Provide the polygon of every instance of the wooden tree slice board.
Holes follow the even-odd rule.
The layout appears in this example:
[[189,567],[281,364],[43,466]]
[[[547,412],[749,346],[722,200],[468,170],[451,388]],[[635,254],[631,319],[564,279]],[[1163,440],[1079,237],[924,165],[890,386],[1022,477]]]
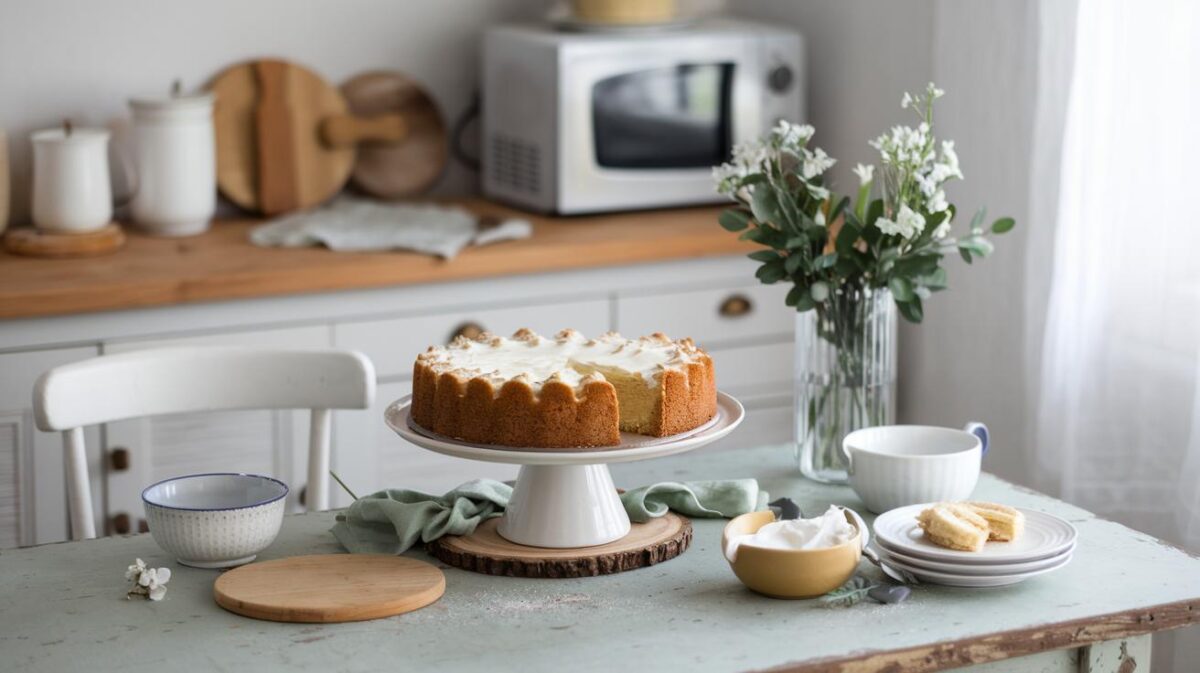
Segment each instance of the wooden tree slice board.
[[120,227],[111,223],[98,230],[84,233],[61,233],[47,232],[32,228],[20,228],[11,230],[6,233],[3,240],[5,250],[10,253],[25,256],[55,258],[68,258],[94,256],[113,253],[124,245],[126,238]]
[[599,546],[570,549],[547,548],[524,546],[506,540],[497,533],[500,517],[489,519],[478,526],[473,533],[463,536],[447,536],[430,543],[427,547],[433,556],[451,566],[487,574],[518,577],[571,578],[612,574],[657,564],[679,556],[690,546],[693,530],[690,520],[673,512],[641,524],[633,524],[630,533],[620,540]]
[[399,72],[375,71],[361,74],[344,83],[341,88],[352,113],[359,118],[369,118],[398,113],[407,125],[407,137],[400,143],[365,143],[360,146],[350,181],[356,188],[378,198],[395,199],[418,195],[427,191],[442,174],[448,159],[448,141],[445,123],[432,97],[414,80]]
[[[214,121],[216,136],[218,185],[222,193],[237,205],[247,210],[276,214],[284,209],[306,208],[319,204],[336,194],[348,180],[355,158],[355,147],[333,148],[321,142],[320,125],[324,119],[348,113],[347,103],[339,91],[312,71],[295,64],[281,61],[254,61],[230,67],[215,78],[209,87],[215,95]],[[271,83],[279,84],[268,89],[280,95],[267,103],[266,111],[275,117],[285,114],[288,124],[268,124],[273,136],[259,139],[259,112],[264,90],[262,72],[272,73]],[[277,179],[274,184],[268,184],[272,194],[284,194],[280,206],[262,202],[263,163],[268,165],[267,174]],[[287,180],[291,183],[281,187],[277,180]],[[260,150],[267,150],[267,156],[260,156]]]
[[445,592],[445,579],[441,570],[428,563],[401,556],[365,554],[330,554],[293,557],[249,564],[224,573],[214,582],[214,598],[220,606],[236,614],[269,621],[315,623],[362,621],[406,613],[433,603]]

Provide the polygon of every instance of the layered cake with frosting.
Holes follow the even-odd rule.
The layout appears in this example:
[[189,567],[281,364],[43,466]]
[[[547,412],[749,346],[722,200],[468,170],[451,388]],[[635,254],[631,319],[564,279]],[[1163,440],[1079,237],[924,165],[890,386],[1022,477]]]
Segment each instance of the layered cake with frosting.
[[507,338],[484,333],[475,339],[459,337],[446,347],[432,347],[415,362],[411,419],[421,427],[446,436],[477,443],[529,448],[581,448],[619,445],[621,431],[660,437],[686,432],[706,423],[716,414],[716,387],[712,359],[689,339],[671,340],[660,332],[632,340],[611,332],[591,340],[569,328],[550,338],[523,328]]

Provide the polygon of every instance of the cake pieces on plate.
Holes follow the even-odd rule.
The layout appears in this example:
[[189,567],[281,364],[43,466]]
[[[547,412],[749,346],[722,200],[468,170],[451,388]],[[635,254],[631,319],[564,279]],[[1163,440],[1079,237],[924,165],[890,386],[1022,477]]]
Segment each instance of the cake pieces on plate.
[[927,539],[940,546],[961,551],[980,551],[988,540],[1009,542],[1020,536],[1024,525],[1024,516],[1020,511],[1008,506],[994,503],[969,501],[955,503],[951,502],[934,504],[921,512],[916,518]]
[[940,546],[961,551],[980,551],[988,540],[989,530],[987,521],[981,516],[962,504],[956,503],[938,503],[922,511],[917,517],[918,523],[927,539]]
[[1005,542],[1014,540],[1023,533],[1025,516],[1020,511],[1012,507],[995,503],[970,501],[963,504],[987,521],[990,541],[1000,541]]
[[485,333],[474,339],[459,337],[446,347],[432,347],[415,361],[411,419],[422,428],[464,441],[519,448],[581,448],[619,445],[621,431],[661,437],[693,430],[712,419],[717,410],[715,376],[711,357],[688,339],[672,340],[660,332],[632,340],[610,332],[591,340],[569,328],[548,339],[524,328],[506,338]]

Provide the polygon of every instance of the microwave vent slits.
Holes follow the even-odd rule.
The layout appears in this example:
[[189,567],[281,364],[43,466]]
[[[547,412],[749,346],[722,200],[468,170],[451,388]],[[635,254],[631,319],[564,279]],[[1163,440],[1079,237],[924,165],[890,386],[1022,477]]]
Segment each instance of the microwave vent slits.
[[489,165],[490,177],[495,183],[524,193],[535,194],[539,193],[541,165],[539,148],[534,144],[505,134],[494,134],[491,141],[492,160]]

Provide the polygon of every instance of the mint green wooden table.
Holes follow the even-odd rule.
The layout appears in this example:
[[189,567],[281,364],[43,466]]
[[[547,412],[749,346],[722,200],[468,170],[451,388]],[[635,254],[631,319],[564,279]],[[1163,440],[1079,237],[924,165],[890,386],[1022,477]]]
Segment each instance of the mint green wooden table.
[[[441,601],[414,613],[376,621],[334,625],[300,625],[255,621],[222,611],[210,597],[216,572],[175,566],[147,534],[0,552],[0,671],[198,671],[202,670],[421,671],[748,671],[933,671],[980,664],[974,671],[1108,672],[1148,671],[1150,632],[1200,623],[1200,560],[1154,539],[1055,500],[986,476],[975,494],[979,497],[1054,512],[1080,528],[1079,548],[1069,567],[1013,587],[979,590],[918,586],[907,603],[891,606],[866,603],[843,609],[824,608],[816,601],[780,601],[751,594],[737,582],[718,551],[723,520],[696,520],[693,548],[670,562],[618,575],[570,580],[502,578],[446,568],[447,590]],[[790,495],[811,513],[832,503],[862,507],[849,488],[820,486],[798,478],[786,447],[768,447],[745,452],[703,453],[612,467],[618,485],[631,486],[656,481],[756,476],[773,496]],[[261,558],[340,551],[328,531],[332,513],[289,516],[278,540]],[[136,557],[174,569],[167,596],[162,603],[124,600],[123,570]]]

